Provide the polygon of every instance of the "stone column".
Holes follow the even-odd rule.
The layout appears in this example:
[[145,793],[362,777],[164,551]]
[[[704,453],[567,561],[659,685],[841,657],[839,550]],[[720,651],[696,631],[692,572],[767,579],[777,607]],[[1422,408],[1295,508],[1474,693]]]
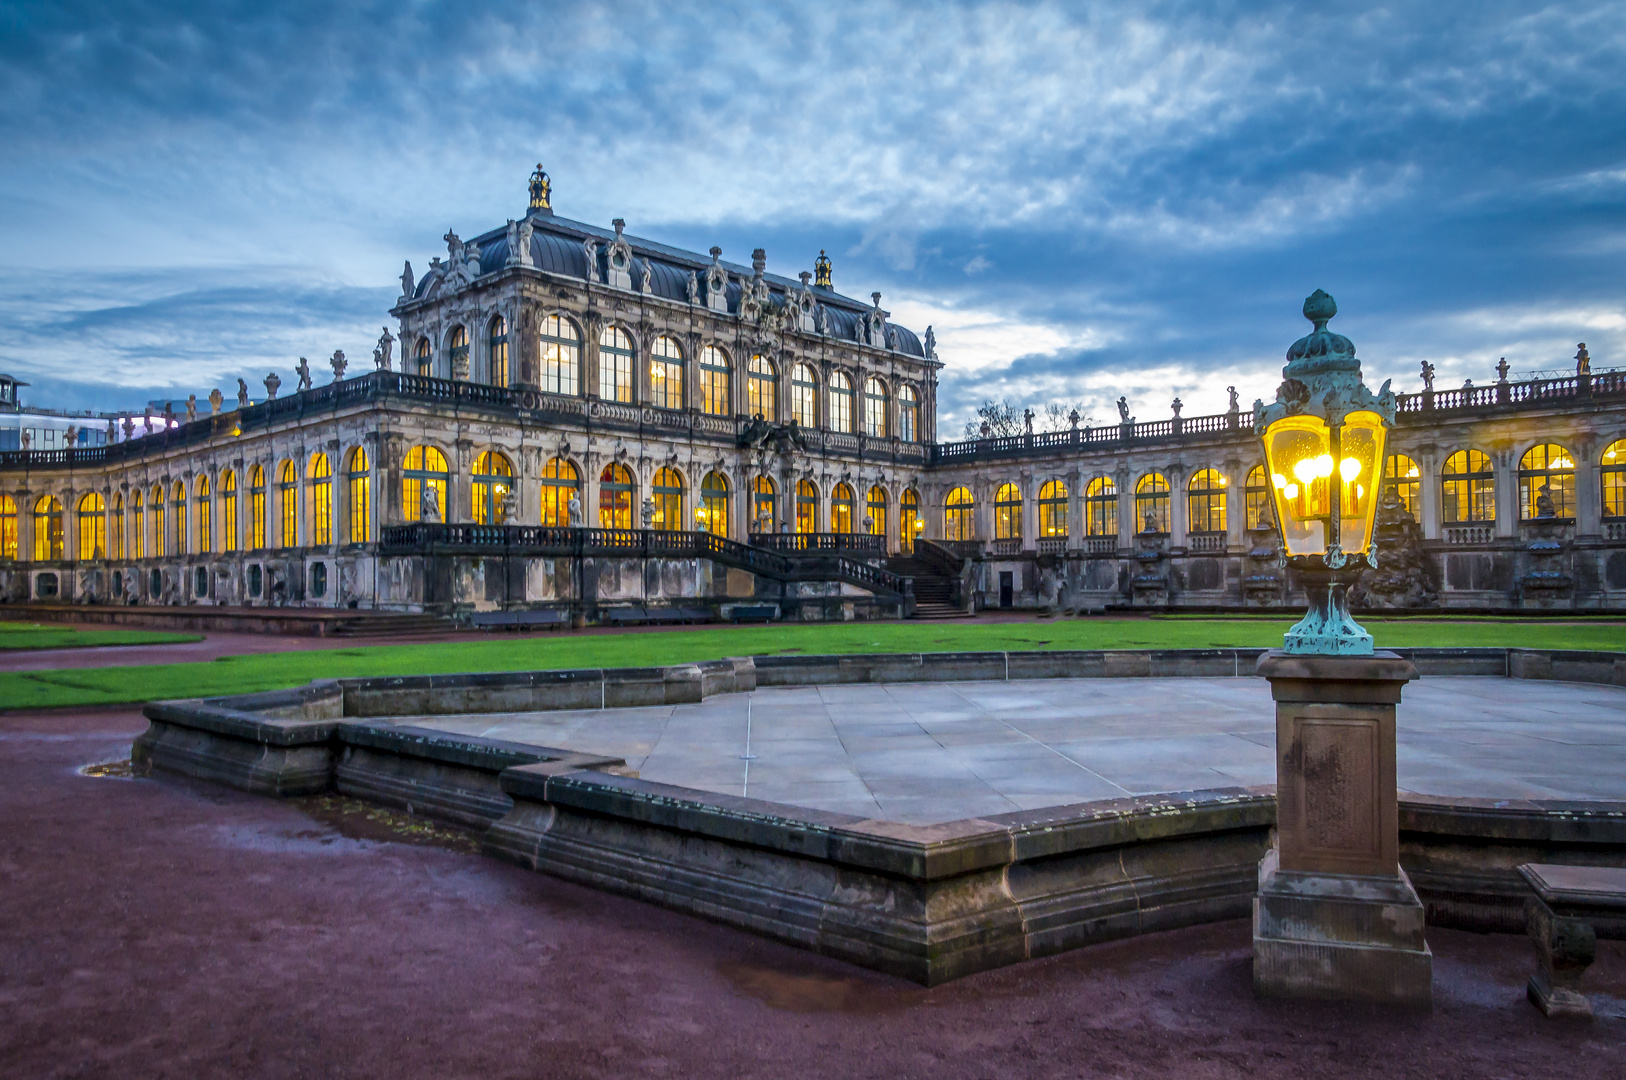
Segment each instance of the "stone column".
[[1511,451],[1500,450],[1490,453],[1494,471],[1494,487],[1497,499],[1494,535],[1499,538],[1516,536],[1519,517],[1517,472]]
[[458,438],[453,441],[453,450],[447,494],[445,519],[447,523],[463,523],[472,519],[472,491],[471,472],[474,460],[472,439]]
[[1598,452],[1598,443],[1590,438],[1570,438],[1570,444],[1574,462],[1575,536],[1595,536],[1601,534],[1601,471],[1594,455]]
[[1424,937],[1424,907],[1398,861],[1395,711],[1404,684],[1417,676],[1415,666],[1395,654],[1381,651],[1369,657],[1290,655],[1274,649],[1258,660],[1257,673],[1269,679],[1276,704],[1278,842],[1261,863],[1254,909],[1254,988],[1262,996],[1355,1000],[1430,1008],[1432,956]]
[[1133,543],[1133,537],[1142,527],[1136,519],[1132,472],[1126,467],[1121,467],[1116,471],[1115,480],[1118,496],[1118,534],[1117,543],[1119,550],[1131,547]]
[[1068,547],[1075,550],[1084,546],[1084,515],[1086,474],[1076,466],[1063,476],[1067,484],[1069,499],[1066,514],[1068,537]]
[[1186,475],[1188,471],[1182,464],[1170,465],[1165,474],[1169,484],[1170,510],[1170,546],[1187,547],[1188,543],[1189,522],[1186,486]]
[[1438,471],[1439,464],[1433,446],[1420,450],[1416,458],[1419,464],[1420,477],[1419,492],[1419,512],[1424,538],[1428,540],[1438,540],[1441,535],[1441,513],[1442,479]]

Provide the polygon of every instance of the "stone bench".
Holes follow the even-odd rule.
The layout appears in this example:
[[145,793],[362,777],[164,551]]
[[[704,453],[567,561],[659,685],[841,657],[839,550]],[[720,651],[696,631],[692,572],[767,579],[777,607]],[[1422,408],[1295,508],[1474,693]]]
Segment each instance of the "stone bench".
[[527,629],[539,627],[558,628],[568,624],[568,616],[556,610],[537,610],[490,612],[476,612],[469,616],[470,626],[483,629]]
[[1546,1015],[1592,1018],[1592,1006],[1579,987],[1582,976],[1595,957],[1596,937],[1626,938],[1626,868],[1528,863],[1517,868],[1535,893],[1527,900],[1528,930],[1537,951],[1538,971],[1530,978],[1527,990],[1530,999]]

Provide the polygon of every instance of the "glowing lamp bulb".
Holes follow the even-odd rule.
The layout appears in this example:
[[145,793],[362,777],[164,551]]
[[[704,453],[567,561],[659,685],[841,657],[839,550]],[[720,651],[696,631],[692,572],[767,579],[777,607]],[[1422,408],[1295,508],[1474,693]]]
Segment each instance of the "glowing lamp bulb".
[[1287,479],[1282,473],[1272,473],[1272,480],[1273,486],[1278,489],[1283,489],[1287,487],[1288,483]]
[[1351,457],[1346,457],[1339,463],[1339,472],[1345,484],[1351,482],[1361,473],[1361,464],[1359,460]]
[[1283,489],[1283,493],[1286,498],[1290,500],[1298,497],[1300,490],[1299,485],[1295,484],[1287,484]]
[[1293,473],[1301,483],[1308,484],[1318,477],[1317,464],[1317,459],[1307,458],[1294,463]]

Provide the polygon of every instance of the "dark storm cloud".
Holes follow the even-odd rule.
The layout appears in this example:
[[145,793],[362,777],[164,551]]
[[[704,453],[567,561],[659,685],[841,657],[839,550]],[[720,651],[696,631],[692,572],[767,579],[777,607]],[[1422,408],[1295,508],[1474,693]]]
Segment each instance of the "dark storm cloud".
[[1421,358],[1434,360],[1444,379],[1483,378],[1501,354],[1521,369],[1557,366],[1585,339],[1600,364],[1626,357],[1626,81],[1626,9],[1616,3],[1338,8],[1315,4],[1003,5],[602,5],[80,4],[11,7],[0,21],[0,189],[4,196],[0,366],[46,378],[140,389],[293,362],[294,356],[370,350],[404,257],[422,266],[449,224],[467,237],[519,212],[529,164],[547,161],[561,214],[597,222],[624,215],[637,233],[698,249],[768,247],[772,267],[794,273],[828,248],[845,292],[881,291],[902,322],[938,327],[947,433],[985,396],[1086,402],[1099,416],[1121,392],[1148,418],[1181,394],[1189,414],[1223,409],[1226,384],[1266,395],[1285,347],[1304,330],[1297,303],[1317,286],[1333,292],[1372,375],[1409,386]]

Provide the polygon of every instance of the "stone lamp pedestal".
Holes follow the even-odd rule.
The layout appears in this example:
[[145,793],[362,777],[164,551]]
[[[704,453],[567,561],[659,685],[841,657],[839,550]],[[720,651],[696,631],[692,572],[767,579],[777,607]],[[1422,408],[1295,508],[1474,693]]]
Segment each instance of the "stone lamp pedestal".
[[1388,651],[1365,656],[1290,655],[1275,649],[1260,658],[1256,672],[1269,679],[1277,706],[1278,842],[1261,862],[1254,911],[1254,987],[1263,996],[1352,1000],[1431,1008],[1432,955],[1424,938],[1424,906],[1398,862],[1395,708],[1405,683],[1418,676],[1412,663]]

